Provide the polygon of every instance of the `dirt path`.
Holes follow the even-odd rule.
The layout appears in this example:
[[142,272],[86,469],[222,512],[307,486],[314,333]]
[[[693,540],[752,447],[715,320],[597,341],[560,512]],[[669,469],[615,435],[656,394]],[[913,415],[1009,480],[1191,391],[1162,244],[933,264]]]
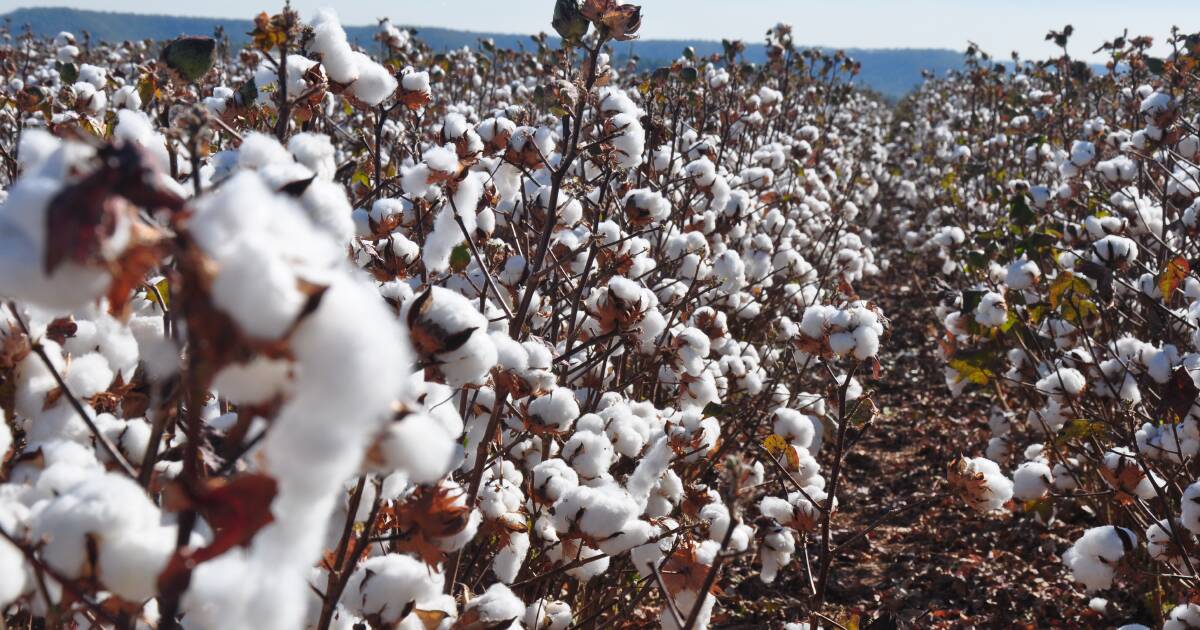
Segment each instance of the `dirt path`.
[[[980,454],[987,441],[987,397],[980,395],[950,398],[936,352],[935,297],[919,286],[916,270],[894,267],[887,276],[861,288],[861,293],[874,299],[892,320],[893,332],[884,344],[882,378],[868,385],[882,414],[847,458],[834,539],[836,545],[875,525],[870,533],[845,546],[836,563],[829,598],[847,627],[856,616],[859,628],[1049,628],[1112,627],[1119,619],[1106,619],[1086,606],[1088,599],[1070,584],[1059,558],[1080,528],[1059,523],[1050,532],[1031,514],[982,515],[966,510],[957,498],[945,494],[945,466],[959,453]],[[748,578],[736,587],[741,595],[758,598],[758,603],[740,615],[734,612],[725,627],[757,627],[796,620],[796,595],[805,592],[804,571],[798,569],[771,587],[752,586]]]

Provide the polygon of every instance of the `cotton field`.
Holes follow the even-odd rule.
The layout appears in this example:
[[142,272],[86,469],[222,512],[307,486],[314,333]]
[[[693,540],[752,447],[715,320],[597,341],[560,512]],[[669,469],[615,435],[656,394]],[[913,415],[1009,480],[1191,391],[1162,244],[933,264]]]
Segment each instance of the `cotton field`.
[[542,34],[515,51],[481,39],[476,47],[436,51],[410,30],[381,19],[373,42],[355,41],[332,8],[305,15],[287,6],[255,16],[248,46],[197,33],[167,41],[101,42],[65,31],[50,39],[7,26],[0,36],[0,628],[407,629],[1045,627],[1200,628],[1200,116],[1196,103],[1200,37],[1172,31],[1170,57],[1151,57],[1148,36],[1105,41],[1106,69],[1070,57],[1071,27],[1047,35],[1063,52],[1049,61],[995,60],[972,44],[961,71],[931,77],[897,104],[859,86],[853,57],[799,46],[785,23],[767,30],[767,63],[749,63],[741,40],[708,57],[686,48],[669,66],[616,57],[616,47],[640,35],[642,8],[616,0],[548,1]]

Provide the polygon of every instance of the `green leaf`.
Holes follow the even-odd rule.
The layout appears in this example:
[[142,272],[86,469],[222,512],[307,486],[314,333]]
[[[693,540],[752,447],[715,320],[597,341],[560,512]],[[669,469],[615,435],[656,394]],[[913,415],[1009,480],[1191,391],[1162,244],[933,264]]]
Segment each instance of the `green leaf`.
[[961,379],[980,385],[987,385],[995,377],[999,360],[999,356],[996,351],[985,348],[976,350],[962,351],[955,354],[948,363],[955,370],[959,373]]
[[1037,215],[1029,206],[1024,194],[1013,195],[1013,197],[1010,201],[1010,221],[1016,225],[1025,226],[1033,225],[1036,221]]
[[200,36],[184,36],[171,41],[162,51],[161,58],[166,65],[178,73],[185,81],[192,82],[199,80],[212,68],[215,63],[216,40],[210,37]]
[[1006,321],[1000,326],[1000,330],[1006,333],[1010,331],[1020,320],[1014,312],[1010,310],[1007,317]]
[[962,307],[961,312],[965,314],[973,314],[987,292],[980,290],[967,290],[962,292]]
[[589,29],[590,23],[583,15],[577,0],[556,0],[552,21],[552,26],[561,37],[565,43],[572,44],[580,41]]
[[64,63],[60,62],[56,62],[56,67],[63,82],[69,84],[75,83],[78,79],[78,69],[75,64],[70,62]]
[[462,272],[471,263],[472,256],[467,245],[461,243],[455,246],[450,255],[450,267],[455,273]]
[[698,79],[698,72],[695,68],[691,67],[687,67],[682,69],[681,75],[683,80],[687,83],[695,83]]
[[1054,281],[1049,288],[1048,299],[1051,308],[1059,308],[1062,303],[1074,297],[1089,297],[1092,293],[1092,287],[1087,281],[1069,272],[1062,272]]

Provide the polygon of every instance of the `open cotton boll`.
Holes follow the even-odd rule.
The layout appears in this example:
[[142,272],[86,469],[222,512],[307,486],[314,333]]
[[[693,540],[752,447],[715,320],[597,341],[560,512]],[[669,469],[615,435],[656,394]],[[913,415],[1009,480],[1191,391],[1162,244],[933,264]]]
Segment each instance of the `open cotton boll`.
[[1002,294],[994,292],[988,292],[981,299],[975,309],[974,316],[975,321],[984,326],[993,327],[1004,325],[1008,318],[1008,307]]
[[795,551],[795,539],[791,529],[784,527],[776,527],[768,530],[762,539],[760,550],[760,556],[762,563],[762,569],[760,575],[761,580],[766,584],[770,584],[774,582],[780,570],[791,562],[792,555]]
[[107,360],[100,353],[89,353],[72,359],[69,365],[65,380],[68,388],[76,397],[83,399],[90,398],[108,389],[114,378],[114,373],[110,368]]
[[[6,539],[0,539],[0,606],[6,607],[33,587],[34,577],[29,570],[24,553]],[[23,504],[6,499],[0,501],[0,526],[5,532],[20,537],[29,511]]]
[[[161,516],[158,509],[135,481],[116,473],[92,474],[52,500],[35,515],[31,528],[33,537],[47,541],[42,550],[42,559],[53,568],[68,578],[81,578],[89,563],[88,552],[89,544],[94,544],[101,555],[101,573],[107,556],[114,571],[114,583],[108,588],[147,586],[149,594],[130,593],[131,599],[143,599],[155,593],[155,581],[173,550],[173,533],[166,536],[172,541],[164,546],[155,546],[155,541],[162,542],[162,532],[158,532]],[[114,555],[106,549],[110,541],[122,547]],[[127,538],[145,538],[141,542]]]
[[567,441],[562,448],[561,454],[563,459],[571,465],[583,478],[595,478],[607,472],[614,459],[614,453],[612,445],[604,434],[600,434],[589,431],[577,430]]
[[969,505],[982,512],[987,512],[1000,509],[1013,496],[1013,482],[1004,476],[995,462],[981,457],[970,458],[962,457],[951,465],[949,476],[951,484]]
[[1186,487],[1181,499],[1181,524],[1193,534],[1200,535],[1200,480]]
[[782,407],[775,410],[773,427],[774,433],[781,436],[792,445],[807,449],[812,445],[818,422],[812,417],[790,408]]
[[1036,388],[1038,392],[1050,396],[1055,395],[1078,396],[1084,389],[1086,381],[1082,373],[1075,369],[1059,367],[1046,376],[1037,381]]
[[125,141],[143,148],[151,157],[156,168],[164,172],[169,172],[170,164],[170,159],[166,144],[165,137],[154,128],[153,124],[145,113],[131,109],[117,111],[117,124],[113,131],[114,138]]
[[530,538],[527,532],[516,531],[509,532],[503,544],[493,559],[492,570],[501,582],[507,584],[514,582],[530,548]]
[[329,79],[337,83],[350,84],[359,78],[358,67],[352,55],[353,51],[348,42],[347,35],[333,9],[326,8],[318,11],[312,20],[313,36],[309,44],[310,50],[321,55],[321,62]]
[[397,624],[410,614],[413,608],[420,608],[417,604],[437,599],[442,593],[444,586],[444,577],[440,571],[433,570],[424,563],[408,555],[391,553],[370,558],[360,563],[347,583],[340,602],[348,610],[360,616],[377,618],[388,626]]
[[532,472],[533,492],[546,502],[554,503],[567,492],[578,486],[579,480],[577,473],[568,463],[561,459],[556,458],[543,461],[535,465]]
[[1030,461],[1021,464],[1013,474],[1013,497],[1022,501],[1029,501],[1041,498],[1050,490],[1053,478],[1050,468],[1046,463],[1038,461]]
[[474,620],[477,627],[490,628],[506,628],[515,622],[519,628],[519,620],[524,617],[526,606],[506,585],[497,583],[492,585],[483,593],[467,603],[459,620]]
[[303,132],[293,136],[289,141],[287,148],[297,162],[305,166],[320,178],[331,182],[336,170],[335,149],[329,137],[324,134]]
[[357,99],[373,107],[378,106],[396,91],[398,84],[397,80],[387,68],[375,62],[369,56],[356,51],[351,54],[357,69],[358,77],[352,84],[350,90]]
[[5,412],[0,408],[0,461],[4,461],[13,445],[13,437],[11,429],[8,424]]
[[[401,315],[413,330],[414,340],[423,361],[438,368],[449,386],[456,388],[469,383],[480,383],[498,361],[497,349],[488,334],[488,318],[478,311],[473,303],[457,292],[435,286],[430,289],[427,297],[419,296],[403,304]],[[412,310],[419,301],[418,312]]]
[[1089,592],[1111,588],[1115,575],[1116,567],[1127,552],[1132,551],[1138,539],[1133,532],[1125,528],[1110,526],[1101,526],[1086,530],[1083,535],[1062,555],[1063,562],[1070,570],[1074,580],[1083,584]]
[[293,157],[279,142],[276,138],[259,132],[251,132],[245,136],[238,148],[238,167],[245,169],[257,170],[275,164],[284,164],[293,162]]
[[1200,628],[1200,604],[1186,603],[1175,607],[1171,611],[1168,619],[1163,626],[1163,630],[1191,630],[1196,628]]
[[547,394],[531,399],[528,405],[528,417],[540,427],[544,427],[556,432],[564,432],[570,429],[571,425],[580,414],[580,409],[573,391],[566,388],[556,387]]
[[[254,75],[254,84],[258,90],[258,105],[274,108],[278,101],[279,96],[278,79],[279,73],[274,66],[264,63],[259,65]],[[308,86],[304,78],[307,72],[318,63],[301,55],[289,54],[286,61],[287,66],[285,75],[287,86],[287,93],[290,99],[302,94]]]
[[105,587],[126,601],[139,602],[152,598],[158,591],[158,577],[175,551],[177,533],[175,527],[158,526],[131,532],[124,532],[113,538],[105,540],[99,551],[98,572]]
[[570,605],[565,602],[554,600],[540,599],[529,604],[522,621],[525,627],[531,630],[565,630],[572,623],[572,611]]
[[212,287],[212,298],[215,305],[230,316],[247,335],[262,339],[279,339],[293,325],[306,299],[297,286],[297,278],[286,262],[268,250],[263,244],[244,239],[220,259],[220,266]]
[[428,93],[430,90],[430,80],[429,73],[424,71],[414,71],[410,68],[406,68],[402,77],[402,85],[405,90],[412,92],[419,92]]
[[412,482],[420,484],[434,483],[447,475],[457,461],[460,447],[439,421],[424,413],[412,413],[398,421],[390,423],[376,443],[369,458],[383,470],[404,472]]
[[616,535],[623,530],[628,522],[635,519],[640,511],[636,501],[621,489],[583,486],[579,486],[566,492],[554,506],[552,511],[554,525],[560,535],[576,530],[589,536],[594,540],[601,541]]
[[1040,270],[1034,261],[1026,260],[1013,261],[1006,269],[1005,283],[1010,289],[1019,290],[1023,290],[1030,289],[1038,280],[1041,274]]

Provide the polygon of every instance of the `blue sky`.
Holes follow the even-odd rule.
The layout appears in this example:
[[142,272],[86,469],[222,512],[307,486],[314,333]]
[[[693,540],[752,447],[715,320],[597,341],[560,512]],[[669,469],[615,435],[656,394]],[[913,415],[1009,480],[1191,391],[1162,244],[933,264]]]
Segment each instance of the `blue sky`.
[[[781,21],[795,25],[797,42],[844,47],[932,47],[962,49],[970,39],[1000,57],[1015,49],[1027,56],[1045,56],[1055,52],[1042,38],[1047,30],[1071,23],[1076,27],[1074,53],[1087,53],[1128,26],[1132,34],[1153,34],[1160,51],[1172,24],[1189,31],[1200,30],[1200,11],[1193,0],[1156,0],[1150,3],[1116,0],[644,0],[643,38],[715,38],[730,37],[759,42],[766,27]],[[293,5],[305,13],[333,5],[347,24],[365,24],[385,15],[400,23],[529,34],[548,29],[554,0],[293,0]],[[0,0],[0,13],[19,6],[74,6],[87,9],[245,18],[276,5],[276,0],[211,0],[171,3],[160,0]]]

